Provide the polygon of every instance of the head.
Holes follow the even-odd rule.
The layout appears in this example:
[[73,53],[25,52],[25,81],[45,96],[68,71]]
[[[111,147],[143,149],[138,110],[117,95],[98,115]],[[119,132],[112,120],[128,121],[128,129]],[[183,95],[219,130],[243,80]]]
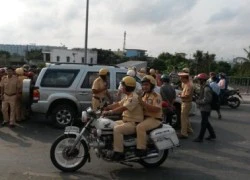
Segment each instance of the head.
[[201,73],[197,75],[197,79],[199,80],[201,86],[202,85],[206,84],[206,83],[208,79],[208,75],[205,73]]
[[109,70],[106,68],[101,68],[99,71],[99,75],[102,79],[106,80],[106,79],[109,74]]
[[186,83],[189,81],[189,73],[181,72],[182,73],[178,73],[178,74],[180,78],[181,82]]
[[164,74],[161,76],[161,81],[164,83],[169,83],[170,81],[170,79],[168,75]]
[[210,78],[215,77],[216,77],[216,73],[214,72],[210,72],[209,74]]
[[219,76],[220,79],[225,79],[225,73],[220,73]]
[[186,73],[190,73],[190,69],[188,68],[184,68],[183,67],[182,72]]
[[24,75],[24,71],[23,68],[17,68],[15,71],[17,75],[21,76]]
[[14,68],[10,67],[7,67],[7,74],[8,76],[12,76],[14,73]]
[[142,90],[147,93],[150,92],[152,92],[156,85],[156,81],[151,75],[147,75],[143,77],[141,81],[142,86]]
[[23,67],[24,72],[28,72],[30,67],[28,64],[24,64]]
[[6,72],[4,68],[1,68],[0,71],[0,76],[3,76]]
[[132,70],[128,70],[127,73],[128,76],[135,77],[135,75],[136,75],[134,70],[130,69]]
[[136,81],[133,77],[129,76],[127,76],[123,78],[121,82],[123,93],[128,94],[134,91],[136,86]]

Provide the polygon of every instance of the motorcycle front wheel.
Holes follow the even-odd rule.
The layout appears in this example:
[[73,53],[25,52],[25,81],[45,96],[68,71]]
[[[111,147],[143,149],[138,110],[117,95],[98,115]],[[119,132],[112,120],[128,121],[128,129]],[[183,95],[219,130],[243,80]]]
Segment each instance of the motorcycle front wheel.
[[76,136],[72,134],[73,135],[66,135],[64,134],[56,139],[56,140],[52,145],[50,151],[50,157],[52,162],[55,167],[64,172],[73,172],[81,168],[86,162],[89,156],[88,147],[85,141],[81,141],[77,144],[75,148],[72,149]]
[[158,156],[154,158],[144,159],[140,159],[139,163],[143,166],[147,168],[154,168],[159,166],[167,159],[168,155],[168,149],[166,150],[162,150],[158,152],[159,155]]

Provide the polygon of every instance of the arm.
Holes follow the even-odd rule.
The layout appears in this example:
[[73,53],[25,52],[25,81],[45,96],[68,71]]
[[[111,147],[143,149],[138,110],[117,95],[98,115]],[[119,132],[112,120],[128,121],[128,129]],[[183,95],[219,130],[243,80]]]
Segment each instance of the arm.
[[203,105],[211,103],[212,99],[212,93],[210,88],[209,87],[205,87],[204,92],[204,98],[202,99],[197,100],[197,104]]

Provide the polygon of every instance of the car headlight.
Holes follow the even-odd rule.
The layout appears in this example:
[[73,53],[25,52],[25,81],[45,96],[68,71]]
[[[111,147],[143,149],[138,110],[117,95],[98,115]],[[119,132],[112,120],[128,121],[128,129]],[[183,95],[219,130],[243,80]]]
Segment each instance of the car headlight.
[[87,112],[86,111],[82,111],[82,115],[81,118],[82,122],[87,122],[88,117],[87,116]]

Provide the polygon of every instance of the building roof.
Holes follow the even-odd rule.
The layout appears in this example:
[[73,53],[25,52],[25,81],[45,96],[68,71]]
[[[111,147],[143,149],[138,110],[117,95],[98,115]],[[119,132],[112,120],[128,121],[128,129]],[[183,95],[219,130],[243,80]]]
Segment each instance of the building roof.
[[133,50],[138,51],[142,51],[146,52],[148,50],[138,49],[124,49],[127,50]]

